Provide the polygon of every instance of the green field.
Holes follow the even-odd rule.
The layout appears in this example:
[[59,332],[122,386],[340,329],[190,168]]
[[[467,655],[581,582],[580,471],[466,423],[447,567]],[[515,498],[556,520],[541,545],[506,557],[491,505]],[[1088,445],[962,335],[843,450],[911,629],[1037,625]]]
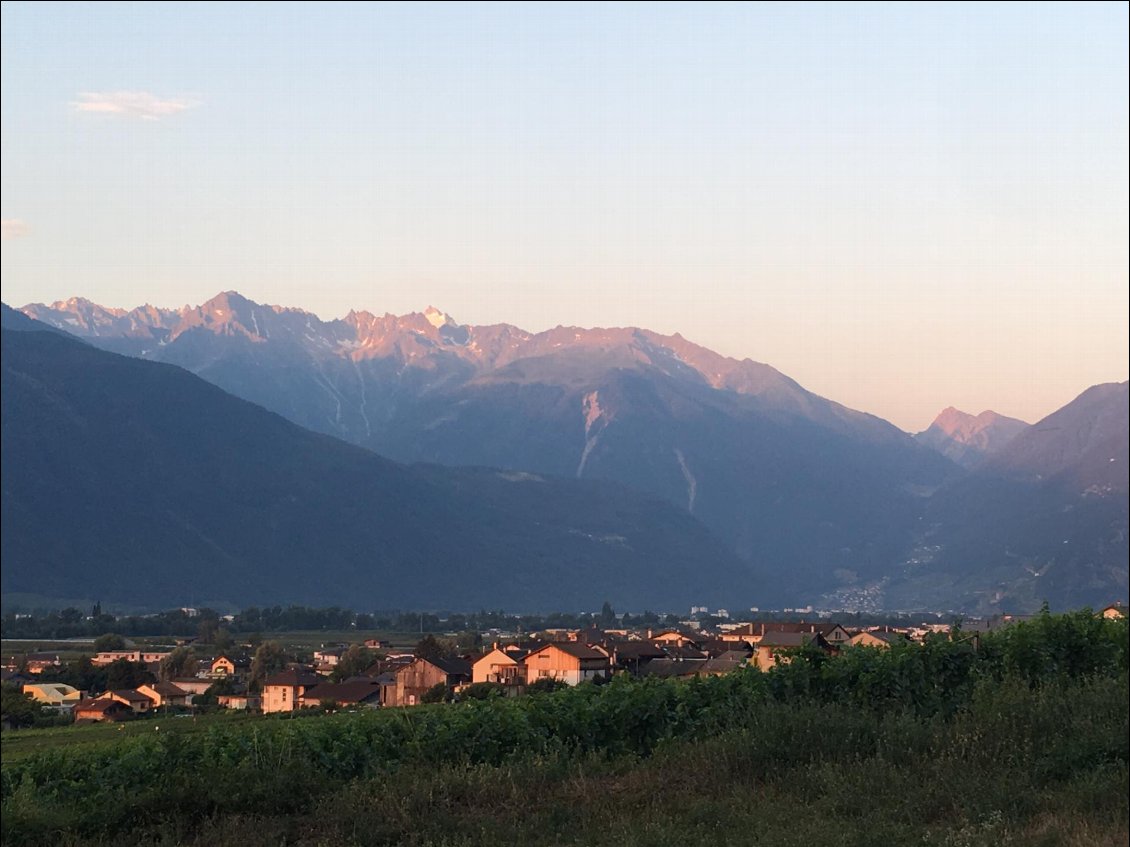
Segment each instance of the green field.
[[[417,632],[399,632],[349,629],[345,630],[300,630],[264,633],[258,635],[259,640],[279,642],[286,650],[308,652],[339,643],[350,644],[359,644],[370,638],[390,642],[393,650],[409,650],[417,644],[422,636]],[[93,653],[93,639],[54,640],[50,639],[5,639],[0,642],[0,654],[6,657],[32,652],[58,652],[63,660],[72,659],[84,654],[89,655]],[[173,648],[179,636],[131,636],[128,640],[140,648],[158,647]],[[233,637],[237,645],[246,643],[247,633],[234,633]],[[202,653],[214,652],[211,645],[203,644],[197,646]]]
[[63,750],[73,752],[114,746],[124,741],[157,733],[185,736],[206,731],[213,727],[231,726],[250,721],[262,720],[261,716],[237,712],[215,712],[201,715],[168,716],[156,715],[140,720],[117,723],[98,723],[85,725],[6,731],[0,734],[0,754],[5,765],[43,752]]

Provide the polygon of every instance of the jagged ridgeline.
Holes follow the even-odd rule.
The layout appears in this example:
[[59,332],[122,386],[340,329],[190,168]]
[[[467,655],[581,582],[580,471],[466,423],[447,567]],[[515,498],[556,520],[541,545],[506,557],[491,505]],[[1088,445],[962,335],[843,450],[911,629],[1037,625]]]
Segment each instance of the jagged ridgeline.
[[886,575],[907,549],[922,497],[961,469],[887,422],[817,396],[767,364],[724,357],[685,339],[635,328],[589,329],[562,327],[535,334],[510,325],[468,326],[436,309],[400,316],[350,312],[344,319],[325,321],[303,310],[262,305],[229,291],[196,308],[111,310],[80,299],[25,307],[24,312],[109,350],[180,365],[220,387],[313,430],[340,437],[400,461],[490,467],[555,476],[612,480],[660,497],[697,517],[739,556],[774,575],[760,602],[812,596],[846,584],[865,584]]

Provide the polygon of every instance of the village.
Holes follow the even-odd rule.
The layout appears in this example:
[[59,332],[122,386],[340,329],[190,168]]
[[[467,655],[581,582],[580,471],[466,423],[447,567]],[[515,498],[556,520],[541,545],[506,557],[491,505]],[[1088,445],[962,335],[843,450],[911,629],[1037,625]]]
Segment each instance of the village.
[[[396,650],[389,641],[371,637],[360,642],[323,644],[306,655],[286,655],[274,644],[265,662],[263,645],[256,651],[233,649],[211,655],[197,654],[190,638],[176,646],[101,650],[83,658],[94,669],[123,668],[147,680],[131,686],[86,691],[58,679],[65,664],[58,653],[42,652],[8,656],[2,671],[4,685],[18,689],[44,711],[77,724],[124,721],[156,715],[192,715],[202,711],[230,710],[268,715],[312,711],[401,707],[489,696],[511,696],[563,686],[606,682],[615,674],[677,678],[724,675],[745,668],[768,671],[802,648],[834,654],[853,648],[889,649],[895,645],[919,643],[928,636],[970,639],[1028,617],[1003,615],[986,620],[965,620],[958,629],[936,623],[912,627],[877,626],[855,630],[834,622],[761,621],[704,626],[692,619],[667,629],[547,629],[519,639],[513,632],[489,631],[481,649],[458,652],[454,642],[426,636],[411,650]],[[1125,617],[1125,607],[1115,603],[1096,613],[1107,618]]]

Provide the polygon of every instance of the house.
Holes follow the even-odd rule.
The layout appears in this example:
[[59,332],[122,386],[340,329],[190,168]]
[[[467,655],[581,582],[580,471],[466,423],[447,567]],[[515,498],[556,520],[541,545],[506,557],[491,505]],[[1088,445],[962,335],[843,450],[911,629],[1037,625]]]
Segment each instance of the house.
[[472,668],[472,682],[477,683],[496,683],[506,685],[524,685],[526,674],[524,660],[528,651],[521,649],[500,648],[496,646],[492,650],[474,661]]
[[338,648],[317,650],[313,654],[313,663],[320,671],[327,672],[336,667],[346,650],[339,647]]
[[186,707],[190,705],[191,694],[172,682],[163,681],[151,684],[141,685],[137,690],[151,699],[156,707],[173,706]]
[[1106,619],[1123,619],[1127,617],[1126,606],[1120,602],[1118,602],[1108,606],[1101,610],[1100,615]]
[[52,670],[61,666],[61,662],[60,658],[57,654],[48,652],[34,652],[26,654],[25,659],[25,664],[26,672],[33,675],[37,675],[47,670]]
[[883,630],[876,630],[872,631],[861,631],[851,638],[849,643],[853,646],[861,646],[887,649],[896,644],[909,642],[907,636],[902,633]]
[[384,705],[401,706],[413,706],[421,703],[424,694],[440,683],[451,689],[471,681],[472,675],[471,663],[461,659],[432,659],[418,658],[396,671],[396,684],[385,688]]
[[693,635],[686,632],[675,629],[671,629],[648,635],[648,640],[662,644],[675,644],[681,646],[694,646],[701,637],[700,635]]
[[330,701],[340,708],[362,706],[374,708],[381,704],[382,684],[376,679],[356,679],[338,684],[322,683],[307,689],[300,699],[303,707],[318,706]]
[[101,699],[113,699],[130,707],[134,714],[143,714],[148,712],[154,707],[155,703],[149,696],[135,689],[121,689],[106,692],[101,695]]
[[825,649],[829,648],[821,633],[805,632],[790,632],[770,631],[761,636],[749,664],[763,671],[768,671],[780,663],[788,662],[788,658],[783,653],[801,648],[810,644]]
[[99,666],[107,665],[122,659],[130,662],[150,664],[159,663],[169,655],[168,651],[115,650],[117,651],[102,651],[91,659],[92,664]]
[[844,628],[842,625],[834,623],[815,624],[812,631],[821,634],[829,645],[834,648],[847,645],[850,641],[853,634]]
[[294,711],[302,707],[301,700],[306,690],[322,682],[322,678],[310,670],[292,668],[272,676],[264,680],[262,692],[262,710],[264,714]]
[[33,700],[46,706],[57,709],[70,708],[76,703],[83,699],[83,693],[69,685],[61,683],[32,683],[23,685],[22,690],[25,695],[30,695]]
[[746,666],[751,655],[747,650],[732,650],[707,659],[703,664],[699,672],[705,676],[718,676],[727,674]]
[[667,658],[667,653],[659,646],[651,642],[643,641],[631,641],[612,644],[612,662],[615,668],[635,674],[642,674],[650,662]]
[[754,649],[748,641],[729,641],[718,638],[700,640],[694,647],[708,657],[716,657],[732,651],[744,652],[748,655]]
[[732,642],[743,642],[752,644],[760,634],[755,631],[756,624],[750,623],[728,625],[721,633],[719,637],[721,641]]
[[213,679],[193,677],[178,677],[170,681],[190,696],[205,694],[214,683]]
[[694,646],[671,642],[664,644],[658,644],[664,652],[665,657],[677,660],[704,660],[709,658],[708,654]]
[[365,670],[361,675],[369,677],[378,677],[390,673],[394,674],[402,668],[410,664],[416,659],[413,655],[403,655],[391,656],[385,659],[376,661]]
[[215,658],[210,664],[208,670],[211,676],[227,677],[245,674],[250,671],[251,661],[247,656],[234,656],[222,655]]
[[79,700],[72,708],[72,714],[76,722],[102,722],[127,720],[133,717],[134,712],[130,707],[116,700],[105,698]]
[[693,677],[699,675],[708,660],[704,657],[691,659],[673,658],[652,659],[639,672],[641,676],[654,676],[662,678],[683,677]]
[[261,705],[261,698],[257,695],[255,695],[244,692],[239,694],[217,695],[217,702],[220,707],[233,710],[255,711],[260,709]]
[[553,642],[545,645],[529,653],[525,659],[527,682],[532,684],[540,679],[556,679],[570,685],[576,685],[583,681],[595,679],[599,676],[611,676],[611,664],[607,653],[593,646],[572,642]]
[[391,648],[391,642],[381,639],[370,638],[365,640],[363,643],[364,647],[374,650],[382,650]]

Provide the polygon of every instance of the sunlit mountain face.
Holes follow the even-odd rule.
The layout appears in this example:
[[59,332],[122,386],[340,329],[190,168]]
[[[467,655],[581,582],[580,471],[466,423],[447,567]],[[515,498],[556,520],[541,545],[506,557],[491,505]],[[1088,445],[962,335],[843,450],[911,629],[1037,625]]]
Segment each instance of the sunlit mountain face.
[[973,468],[990,456],[1000,451],[1029,426],[1023,421],[986,410],[975,416],[950,407],[941,412],[928,429],[916,435],[919,442],[931,447],[965,468]]

